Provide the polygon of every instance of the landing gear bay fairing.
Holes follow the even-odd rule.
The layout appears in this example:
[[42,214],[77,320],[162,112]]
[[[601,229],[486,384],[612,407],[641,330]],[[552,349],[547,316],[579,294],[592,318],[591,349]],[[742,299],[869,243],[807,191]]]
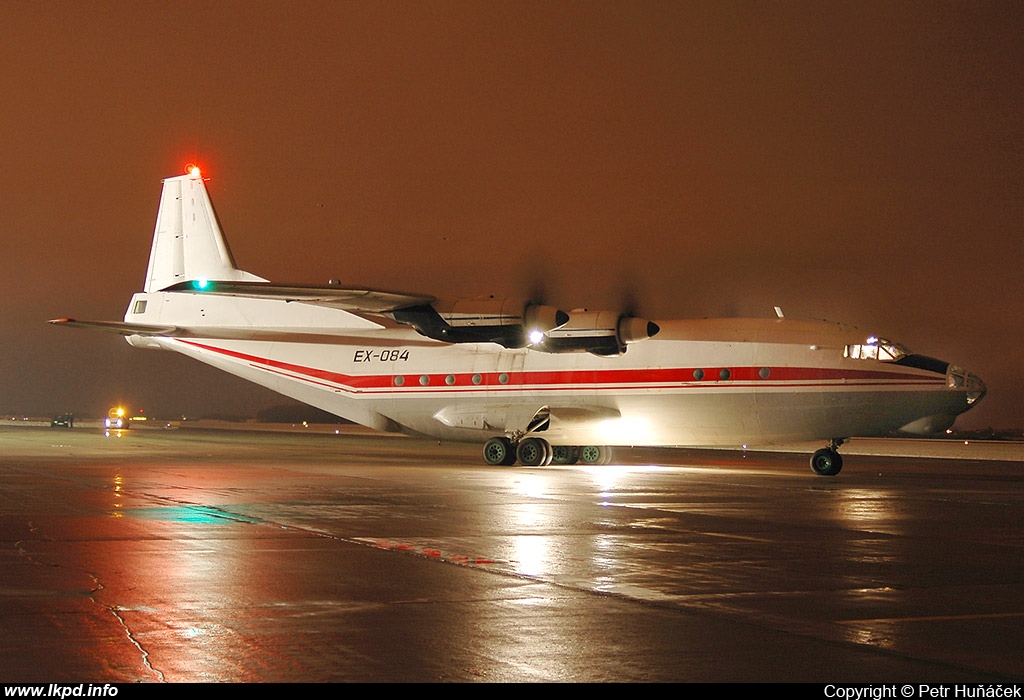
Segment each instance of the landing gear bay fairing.
[[836,324],[775,318],[650,321],[607,311],[563,310],[526,301],[488,298],[447,301],[428,295],[328,286],[274,284],[236,267],[198,169],[164,180],[144,291],[134,294],[122,323],[57,319],[50,322],[122,333],[134,347],[175,351],[344,418],[378,430],[482,443],[485,462],[494,465],[605,462],[611,446],[742,446],[820,440],[826,444],[810,458],[814,473],[835,476],[843,464],[837,448],[847,439],[902,432],[923,435],[943,431],[984,396],[985,386],[979,378],[950,363],[911,352],[897,343]]

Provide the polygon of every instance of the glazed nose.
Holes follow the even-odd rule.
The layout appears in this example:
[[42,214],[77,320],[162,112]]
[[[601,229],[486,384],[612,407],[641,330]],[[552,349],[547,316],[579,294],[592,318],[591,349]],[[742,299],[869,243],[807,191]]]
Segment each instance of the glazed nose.
[[974,374],[968,373],[966,378],[967,398],[968,406],[973,406],[985,396],[987,389],[981,378]]

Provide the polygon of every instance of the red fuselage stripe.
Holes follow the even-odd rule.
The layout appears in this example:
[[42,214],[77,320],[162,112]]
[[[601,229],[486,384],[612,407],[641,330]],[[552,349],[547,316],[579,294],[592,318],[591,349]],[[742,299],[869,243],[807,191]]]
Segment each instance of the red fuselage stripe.
[[[895,383],[934,386],[945,386],[945,378],[939,375],[931,376],[897,372],[827,368],[771,367],[768,378],[760,378],[760,367],[702,367],[703,378],[699,380],[693,375],[698,368],[675,368],[600,370],[585,369],[540,371],[460,373],[400,373],[353,375],[299,365],[181,339],[176,339],[184,344],[246,362],[255,367],[323,386],[344,390],[435,391],[475,389],[500,390],[537,390],[571,388],[606,389],[610,388],[627,389],[674,388],[684,385],[697,386],[721,382],[724,386],[777,385],[784,382],[788,386],[825,386],[850,382],[860,385],[891,384]],[[397,376],[406,378],[402,386],[394,384]],[[721,379],[719,372],[728,369],[728,379]],[[429,378],[424,386],[419,382],[422,376]],[[446,380],[449,376],[454,378],[450,385]]]

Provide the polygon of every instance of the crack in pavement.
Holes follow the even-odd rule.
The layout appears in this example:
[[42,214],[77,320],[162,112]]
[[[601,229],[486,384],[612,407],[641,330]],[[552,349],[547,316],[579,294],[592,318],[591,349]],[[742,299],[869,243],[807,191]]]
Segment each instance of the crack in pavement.
[[121,612],[124,609],[119,606],[109,605],[102,602],[97,598],[96,594],[105,588],[97,575],[90,572],[85,572],[93,580],[94,586],[91,591],[90,600],[97,605],[111,613],[118,622],[131,644],[140,651],[142,664],[155,676],[158,682],[166,682],[164,674],[150,663],[149,653],[139,641]]

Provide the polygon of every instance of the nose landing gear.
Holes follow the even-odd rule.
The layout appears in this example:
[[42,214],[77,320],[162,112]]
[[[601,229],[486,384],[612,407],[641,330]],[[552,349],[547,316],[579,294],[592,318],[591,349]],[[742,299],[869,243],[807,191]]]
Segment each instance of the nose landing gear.
[[818,475],[823,476],[834,476],[838,474],[842,468],[843,460],[837,449],[847,440],[841,438],[836,438],[831,441],[829,447],[823,448],[815,451],[810,460],[810,465],[813,472]]

